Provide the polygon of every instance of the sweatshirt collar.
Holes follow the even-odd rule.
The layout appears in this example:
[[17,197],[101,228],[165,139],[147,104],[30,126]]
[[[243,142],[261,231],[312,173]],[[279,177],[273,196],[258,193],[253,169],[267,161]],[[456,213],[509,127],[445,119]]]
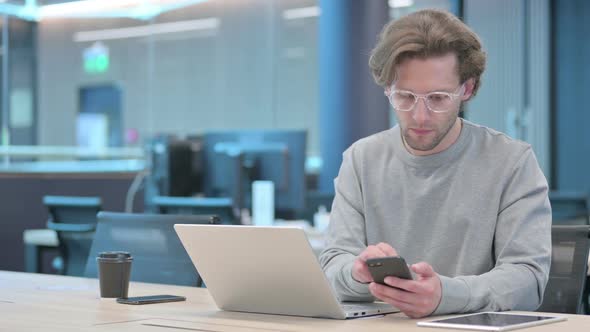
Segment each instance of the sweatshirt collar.
[[411,166],[418,168],[429,168],[442,166],[443,164],[452,162],[453,159],[458,159],[458,158],[470,140],[472,123],[463,119],[459,119],[462,121],[461,131],[459,136],[455,142],[447,149],[438,153],[424,156],[417,156],[410,153],[405,146],[401,135],[401,131],[399,125],[397,125],[390,130],[393,141],[394,142],[395,154],[401,161]]

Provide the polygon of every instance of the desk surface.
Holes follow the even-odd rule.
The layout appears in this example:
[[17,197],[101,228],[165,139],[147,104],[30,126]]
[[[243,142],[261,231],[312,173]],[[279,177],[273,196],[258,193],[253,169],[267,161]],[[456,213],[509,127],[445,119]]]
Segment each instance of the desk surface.
[[[409,319],[402,314],[396,314],[378,317],[343,321],[286,316],[255,314],[219,311],[206,290],[192,287],[171,286],[133,282],[130,286],[130,296],[165,294],[183,295],[187,297],[187,302],[164,303],[138,306],[117,304],[114,299],[100,299],[98,295],[98,280],[82,278],[0,271],[0,328],[9,331],[39,330],[46,331],[168,331],[202,331],[211,332],[234,331],[242,332],[255,330],[264,332],[283,331],[291,332],[300,331],[421,331],[444,331],[440,329],[416,327],[417,320]],[[565,331],[587,331],[590,324],[590,316],[568,315],[568,321],[560,323],[534,327],[521,331],[554,331],[558,329]]]

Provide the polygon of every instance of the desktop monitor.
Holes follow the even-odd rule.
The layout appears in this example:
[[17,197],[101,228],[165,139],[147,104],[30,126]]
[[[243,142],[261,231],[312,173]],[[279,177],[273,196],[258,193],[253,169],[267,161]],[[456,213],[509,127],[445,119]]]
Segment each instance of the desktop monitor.
[[170,196],[185,197],[192,196],[202,191],[202,186],[201,182],[202,174],[202,163],[201,158],[202,140],[198,137],[193,137],[185,139],[178,138],[172,135],[161,135],[150,139],[146,145],[148,160],[148,167],[150,172],[146,180],[146,205],[149,205],[153,197],[158,196]]
[[218,216],[221,224],[239,224],[239,211],[234,211],[234,206],[232,198],[191,197],[155,196],[152,200],[152,205],[156,207],[156,212],[162,214],[191,215],[214,215]]
[[251,208],[251,186],[253,181],[260,180],[274,181],[275,193],[275,209],[277,217],[292,218],[305,207],[305,174],[304,169],[307,134],[306,130],[237,130],[239,131],[209,132],[204,135],[204,161],[205,165],[204,188],[206,196],[219,197],[231,197],[239,208]]

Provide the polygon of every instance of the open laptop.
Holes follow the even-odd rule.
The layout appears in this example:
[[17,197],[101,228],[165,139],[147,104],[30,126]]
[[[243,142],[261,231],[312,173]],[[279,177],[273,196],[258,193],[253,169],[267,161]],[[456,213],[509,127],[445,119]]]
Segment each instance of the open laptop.
[[222,310],[274,314],[341,319],[352,318],[398,312],[399,310],[385,303],[360,303],[356,302],[340,303],[334,293],[314,254],[303,230],[298,228],[218,225],[192,225],[176,224],[174,227],[191,259],[204,281],[217,306]]

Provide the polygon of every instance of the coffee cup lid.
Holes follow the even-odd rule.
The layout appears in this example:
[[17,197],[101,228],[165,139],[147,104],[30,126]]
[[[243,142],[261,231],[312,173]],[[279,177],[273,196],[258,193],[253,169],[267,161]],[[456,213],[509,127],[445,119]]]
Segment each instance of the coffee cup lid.
[[129,252],[117,251],[112,251],[108,252],[102,252],[98,255],[97,259],[112,260],[131,260],[132,258],[130,253]]

